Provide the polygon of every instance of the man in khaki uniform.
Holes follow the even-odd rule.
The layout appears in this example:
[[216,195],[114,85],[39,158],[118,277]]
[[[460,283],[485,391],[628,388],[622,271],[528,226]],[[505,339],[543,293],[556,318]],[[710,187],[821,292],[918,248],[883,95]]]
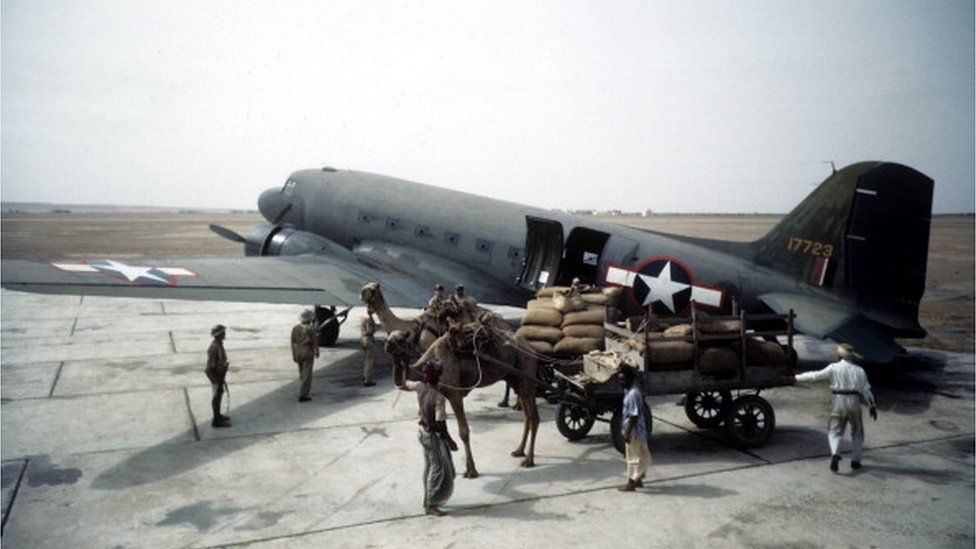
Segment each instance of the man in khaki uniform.
[[211,333],[213,340],[208,350],[208,358],[205,373],[212,385],[212,409],[213,415],[212,426],[216,428],[230,427],[230,418],[220,413],[222,399],[226,386],[225,380],[229,365],[223,345],[226,329],[223,325],[218,324],[212,328]]
[[462,284],[458,284],[453,288],[453,293],[450,300],[452,305],[457,312],[458,319],[462,324],[466,324],[476,320],[479,312],[477,301],[470,297],[466,296],[465,289]]
[[374,379],[373,372],[375,364],[375,344],[374,335],[377,329],[377,325],[373,318],[373,314],[371,310],[367,309],[367,314],[362,318],[361,325],[361,344],[365,352],[365,356],[363,374],[363,385],[368,387],[376,384]]
[[315,316],[312,310],[306,309],[300,315],[300,323],[295,325],[291,333],[291,346],[293,358],[299,368],[301,384],[299,402],[306,402],[312,400],[309,396],[311,385],[314,361],[319,355],[317,331],[314,325]]
[[445,301],[444,294],[444,286],[438,282],[433,289],[433,294],[429,300],[426,309],[430,311],[440,311],[441,307]]

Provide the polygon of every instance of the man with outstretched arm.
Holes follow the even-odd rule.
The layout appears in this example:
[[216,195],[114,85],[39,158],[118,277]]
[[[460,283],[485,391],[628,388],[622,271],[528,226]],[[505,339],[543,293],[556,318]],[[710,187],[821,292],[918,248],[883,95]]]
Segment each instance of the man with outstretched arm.
[[869,406],[869,414],[876,422],[877,416],[874,398],[865,372],[857,363],[861,358],[850,344],[840,344],[837,349],[838,361],[830,364],[820,371],[803,373],[795,376],[796,382],[819,381],[829,380],[832,394],[832,406],[828,422],[828,440],[831,452],[830,471],[837,473],[840,461],[839,448],[848,422],[851,427],[852,450],[851,463],[851,470],[860,470],[864,439],[864,430],[861,407],[862,403]]

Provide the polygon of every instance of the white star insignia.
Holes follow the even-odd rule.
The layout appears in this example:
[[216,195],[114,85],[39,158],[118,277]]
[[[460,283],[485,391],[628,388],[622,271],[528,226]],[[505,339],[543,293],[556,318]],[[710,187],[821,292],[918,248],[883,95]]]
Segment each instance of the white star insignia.
[[133,266],[111,260],[105,260],[106,265],[100,264],[92,264],[92,266],[103,272],[110,273],[114,273],[120,275],[130,282],[136,281],[138,279],[146,279],[159,282],[167,285],[170,281],[150,272],[156,268],[143,266]]
[[653,276],[642,274],[638,274],[639,278],[646,284],[649,290],[647,295],[642,305],[646,307],[658,300],[673,313],[675,310],[673,299],[674,295],[690,287],[690,284],[672,281],[672,265],[669,260],[657,276]]

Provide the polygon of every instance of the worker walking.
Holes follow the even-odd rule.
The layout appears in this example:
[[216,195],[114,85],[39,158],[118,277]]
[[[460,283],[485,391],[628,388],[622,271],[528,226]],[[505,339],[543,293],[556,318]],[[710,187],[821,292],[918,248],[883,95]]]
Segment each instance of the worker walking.
[[229,365],[223,343],[227,329],[222,325],[218,324],[212,328],[211,333],[213,340],[208,349],[208,358],[205,373],[212,385],[212,410],[213,414],[212,427],[218,428],[231,427],[230,418],[221,414],[221,403],[226,387],[226,376]]
[[291,335],[291,347],[293,359],[298,365],[301,383],[300,388],[299,402],[306,402],[311,400],[310,393],[314,361],[319,355],[317,331],[314,325],[315,315],[311,309],[306,309],[300,315],[300,322],[294,326]]
[[797,382],[818,381],[829,380],[832,394],[832,406],[828,422],[828,440],[831,452],[830,471],[837,473],[840,460],[839,448],[847,425],[850,424],[852,444],[851,470],[861,469],[861,460],[863,451],[864,433],[861,404],[868,405],[871,418],[877,420],[875,401],[865,372],[857,363],[861,358],[850,344],[840,344],[837,349],[838,361],[830,364],[820,371],[803,373],[794,377]]
[[647,418],[645,416],[645,402],[640,386],[636,381],[637,369],[625,364],[620,367],[616,377],[620,385],[626,392],[623,400],[621,433],[625,444],[625,454],[627,466],[627,483],[618,487],[618,491],[631,492],[638,488],[643,487],[643,479],[651,460],[648,444]]
[[365,353],[363,375],[363,385],[368,387],[376,385],[373,374],[375,364],[375,344],[374,335],[377,329],[377,325],[373,318],[371,309],[367,309],[366,315],[362,318],[361,325],[361,337],[360,341]]
[[441,517],[444,513],[440,508],[450,497],[453,493],[455,470],[447,440],[446,425],[443,421],[445,410],[445,398],[437,388],[441,371],[438,359],[433,359],[421,365],[421,371],[423,378],[421,382],[399,379],[394,380],[400,390],[417,391],[420,420],[419,440],[424,452],[424,507],[427,514]]

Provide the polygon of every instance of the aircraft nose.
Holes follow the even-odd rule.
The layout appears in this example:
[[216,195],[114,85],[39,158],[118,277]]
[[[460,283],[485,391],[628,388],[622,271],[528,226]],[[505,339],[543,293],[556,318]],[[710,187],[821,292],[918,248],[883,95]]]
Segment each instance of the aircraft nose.
[[263,217],[271,223],[276,218],[286,206],[287,202],[280,188],[270,188],[262,192],[258,200],[258,208]]

